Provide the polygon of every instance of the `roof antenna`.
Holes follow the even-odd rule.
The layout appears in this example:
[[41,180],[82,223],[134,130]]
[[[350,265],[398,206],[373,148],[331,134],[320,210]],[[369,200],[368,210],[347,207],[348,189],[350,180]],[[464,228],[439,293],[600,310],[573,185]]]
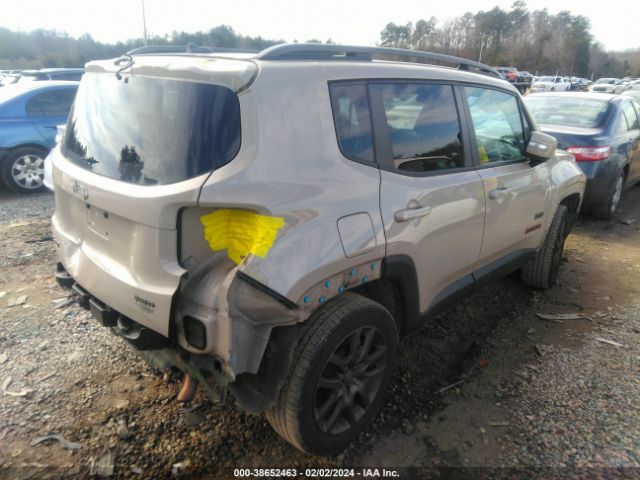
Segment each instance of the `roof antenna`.
[[148,43],[147,32],[146,20],[145,9],[144,0],[141,0],[142,8],[143,30],[144,28],[144,44],[146,47]]

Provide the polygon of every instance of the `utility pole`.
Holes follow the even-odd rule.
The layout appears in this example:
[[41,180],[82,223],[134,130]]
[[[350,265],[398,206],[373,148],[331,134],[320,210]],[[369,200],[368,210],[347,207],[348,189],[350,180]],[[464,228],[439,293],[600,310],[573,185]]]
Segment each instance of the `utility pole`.
[[481,63],[482,59],[482,54],[484,42],[484,34],[482,34],[481,38],[481,42],[478,62]]
[[147,45],[147,31],[146,22],[145,9],[144,0],[141,0],[142,8],[143,27],[144,29],[144,43],[146,47]]

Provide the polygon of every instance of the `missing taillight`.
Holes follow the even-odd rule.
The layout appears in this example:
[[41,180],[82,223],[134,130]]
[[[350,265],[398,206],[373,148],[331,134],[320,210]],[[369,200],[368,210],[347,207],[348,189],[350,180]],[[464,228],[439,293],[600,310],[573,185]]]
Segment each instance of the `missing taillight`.
[[566,151],[573,154],[577,162],[587,162],[598,161],[603,160],[608,158],[610,154],[611,148],[610,146],[601,146],[585,147],[573,146],[567,148]]

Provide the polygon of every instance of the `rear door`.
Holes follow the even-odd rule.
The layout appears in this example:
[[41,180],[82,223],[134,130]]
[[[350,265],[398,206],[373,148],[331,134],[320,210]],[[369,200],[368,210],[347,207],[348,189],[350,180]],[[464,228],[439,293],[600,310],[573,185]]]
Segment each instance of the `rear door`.
[[36,129],[44,141],[44,143],[50,147],[54,145],[57,125],[66,124],[68,115],[76,93],[77,87],[64,87],[35,94],[26,104],[26,112],[29,119]]
[[526,256],[540,245],[549,213],[547,206],[550,195],[549,170],[545,162],[533,167],[525,155],[525,151],[530,129],[517,95],[510,92],[478,86],[460,87],[471,118],[471,132],[475,142],[474,155],[478,164],[477,170],[483,182],[486,205],[486,216],[484,234],[478,267],[480,278],[483,266],[490,270],[517,260],[520,255]]
[[472,272],[478,260],[483,233],[485,204],[482,180],[472,165],[465,121],[459,115],[461,99],[456,96],[454,87],[448,84],[407,81],[370,83],[370,91],[376,139],[376,156],[381,168],[381,209],[387,244],[387,256],[389,260],[396,256],[409,256],[415,266],[419,288],[419,306],[422,313],[458,292],[467,291],[473,287]]

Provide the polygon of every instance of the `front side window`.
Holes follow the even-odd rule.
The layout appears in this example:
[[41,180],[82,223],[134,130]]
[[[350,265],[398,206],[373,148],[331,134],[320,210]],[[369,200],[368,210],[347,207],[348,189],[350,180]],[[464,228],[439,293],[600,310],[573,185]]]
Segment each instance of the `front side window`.
[[469,108],[475,133],[480,163],[501,162],[521,160],[525,158],[526,138],[522,122],[522,117],[518,101],[515,96],[495,90],[476,87],[464,87],[464,92]]
[[343,154],[349,158],[370,162],[374,161],[373,141],[369,105],[367,94],[366,85],[362,84],[346,85],[337,84],[331,86],[330,90],[334,121],[339,144]]
[[66,117],[69,113],[76,91],[75,87],[67,89],[60,89],[37,94],[28,101],[26,105],[26,112],[29,117]]
[[231,89],[222,86],[169,79],[131,76],[121,81],[112,73],[97,74],[91,72],[83,77],[67,127],[62,153],[76,164],[97,174],[125,182],[143,185],[164,185],[190,179],[211,171],[231,161],[239,151],[241,139],[240,108],[238,97]]
[[372,84],[373,90],[382,102],[389,135],[393,165],[397,170],[411,172],[429,172],[445,170],[464,166],[463,149],[461,139],[461,129],[452,86],[448,85],[406,83]]

